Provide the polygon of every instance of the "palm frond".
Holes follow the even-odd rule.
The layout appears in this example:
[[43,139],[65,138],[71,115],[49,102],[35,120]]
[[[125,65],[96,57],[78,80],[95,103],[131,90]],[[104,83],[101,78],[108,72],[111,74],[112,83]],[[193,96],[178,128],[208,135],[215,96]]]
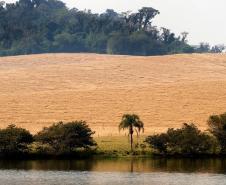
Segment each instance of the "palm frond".
[[122,119],[119,125],[119,130],[122,130],[133,127],[137,128],[138,132],[143,131],[144,133],[144,124],[140,119],[138,115],[134,114],[124,114],[122,117]]

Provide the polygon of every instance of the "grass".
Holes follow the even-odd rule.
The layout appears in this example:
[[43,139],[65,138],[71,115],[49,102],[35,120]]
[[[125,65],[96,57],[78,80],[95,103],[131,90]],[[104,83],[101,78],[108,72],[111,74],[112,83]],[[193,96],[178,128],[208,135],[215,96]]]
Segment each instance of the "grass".
[[[98,150],[97,150],[99,154],[103,154],[109,156],[115,157],[122,156],[128,156],[131,154],[130,149],[130,142],[128,137],[126,136],[108,136],[104,137],[96,137],[95,140],[97,142],[98,146]],[[136,136],[134,136],[134,150],[133,155],[140,155],[138,156],[150,154],[151,151],[150,150],[148,146],[143,142],[145,138],[145,136],[141,136],[138,140]],[[141,149],[140,144],[143,144],[147,147],[143,148],[142,147]]]

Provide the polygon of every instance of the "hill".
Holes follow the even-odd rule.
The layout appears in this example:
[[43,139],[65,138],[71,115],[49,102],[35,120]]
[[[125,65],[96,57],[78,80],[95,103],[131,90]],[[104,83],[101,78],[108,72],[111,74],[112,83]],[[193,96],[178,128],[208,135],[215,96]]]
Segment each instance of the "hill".
[[191,54],[148,57],[116,56],[108,55],[86,54],[43,54],[41,55],[32,55],[12,57],[4,57],[0,58],[0,77],[1,81],[0,96],[0,119],[1,127],[13,123],[26,128],[34,133],[40,130],[43,126],[47,126],[57,121],[81,120],[86,120],[95,131],[97,135],[117,135],[119,131],[117,127],[123,113],[137,113],[145,123],[145,134],[163,131],[170,127],[179,127],[184,122],[195,122],[202,129],[206,129],[206,120],[210,114],[226,112],[226,55],[222,54]]

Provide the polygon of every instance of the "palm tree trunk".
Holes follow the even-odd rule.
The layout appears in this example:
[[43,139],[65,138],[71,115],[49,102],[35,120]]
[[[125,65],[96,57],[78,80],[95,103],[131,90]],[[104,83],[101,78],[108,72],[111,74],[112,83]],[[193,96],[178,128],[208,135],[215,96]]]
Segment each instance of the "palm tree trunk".
[[133,152],[133,128],[134,127],[130,126],[130,142],[131,148],[131,152]]
[[130,138],[131,136],[130,140],[131,148],[131,152],[133,152],[133,136],[134,135],[130,134]]

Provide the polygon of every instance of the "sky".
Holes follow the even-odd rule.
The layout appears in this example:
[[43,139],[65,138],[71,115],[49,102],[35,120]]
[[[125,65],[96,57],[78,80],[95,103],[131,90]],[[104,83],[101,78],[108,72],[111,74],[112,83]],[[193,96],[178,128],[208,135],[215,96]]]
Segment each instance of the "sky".
[[[63,0],[67,6],[71,8],[75,7],[82,10],[87,9],[93,10],[91,12],[99,13],[103,12],[107,9],[113,9],[119,12],[128,11],[126,10],[136,11],[141,8],[145,6],[152,7],[160,11],[160,15],[158,15],[154,20],[154,24],[160,27],[165,27],[170,29],[175,33],[179,34],[184,31],[190,32],[188,38],[190,44],[198,44],[201,42],[207,42],[212,45],[217,44],[226,44],[226,13],[225,9],[226,5],[226,0]],[[5,0],[5,2],[15,2],[15,0]]]

